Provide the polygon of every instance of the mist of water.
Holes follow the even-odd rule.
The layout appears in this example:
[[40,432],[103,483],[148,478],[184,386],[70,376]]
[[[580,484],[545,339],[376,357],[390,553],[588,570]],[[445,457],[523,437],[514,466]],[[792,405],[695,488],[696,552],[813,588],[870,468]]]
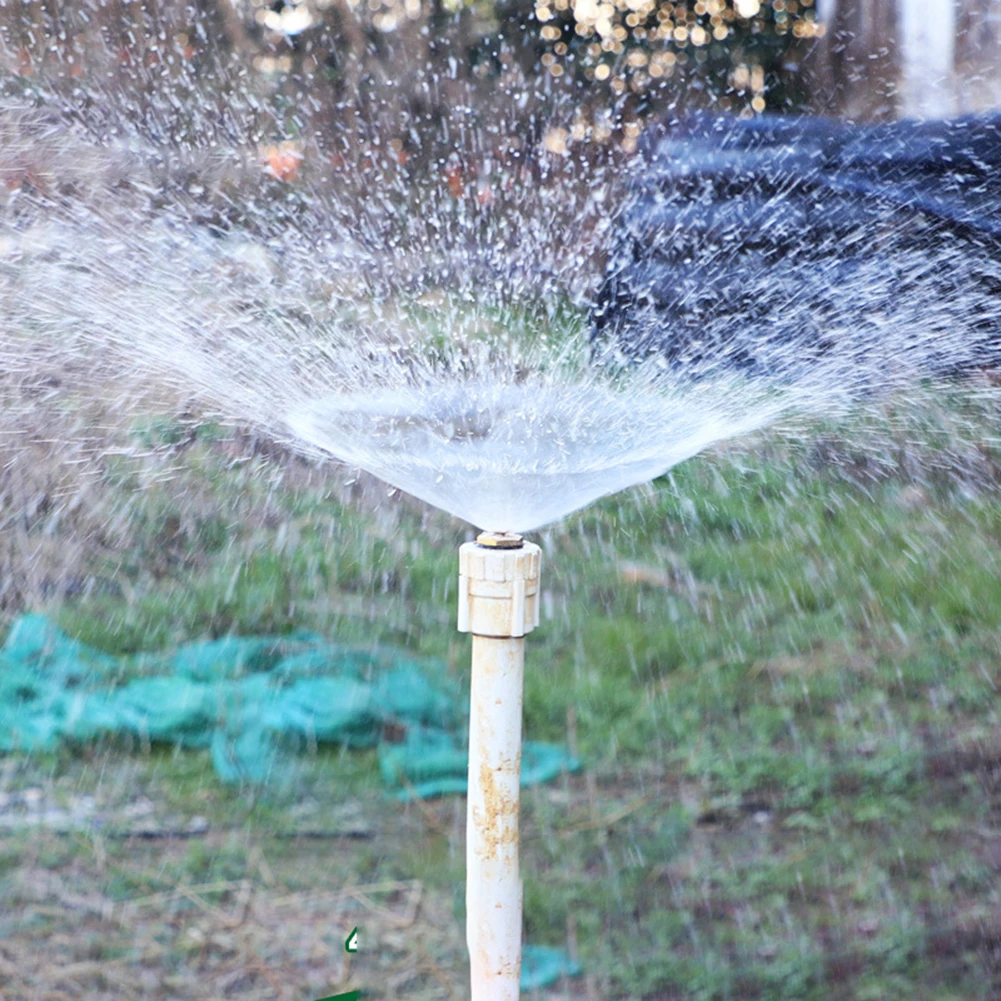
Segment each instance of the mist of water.
[[[582,144],[572,151],[544,139],[576,114],[571,98],[501,87],[486,112],[458,102],[444,125],[379,112],[353,120],[353,137],[366,136],[367,162],[336,154],[337,139],[308,137],[294,148],[304,167],[278,179],[259,151],[275,128],[265,100],[222,70],[202,85],[188,76],[143,94],[138,111],[124,94],[81,81],[72,88],[43,86],[4,100],[2,167],[12,183],[0,216],[0,302],[6,322],[0,348],[8,368],[31,366],[38,353],[57,349],[103,367],[112,385],[161,380],[189,392],[199,405],[299,448],[359,467],[483,529],[528,530],[555,520],[599,497],[651,479],[718,441],[750,432],[792,412],[828,412],[921,373],[923,359],[950,351],[949,318],[960,305],[922,294],[922,272],[964,265],[945,248],[937,258],[897,262],[907,275],[860,269],[844,286],[834,246],[828,265],[833,296],[843,303],[830,332],[835,348],[804,366],[791,365],[798,347],[760,332],[759,349],[773,360],[771,378],[735,374],[727,349],[702,351],[668,367],[655,357],[642,364],[610,347],[600,357],[589,349],[586,309],[594,299],[628,175],[617,155]],[[390,139],[402,135],[428,151],[430,170],[408,173],[391,154]],[[887,282],[899,282],[913,299],[905,318],[883,315],[877,304]],[[540,104],[531,120],[535,138],[508,157],[498,152],[518,131],[526,95]],[[766,289],[782,278],[763,270],[747,278]],[[214,96],[222,78],[235,99],[221,109]]]

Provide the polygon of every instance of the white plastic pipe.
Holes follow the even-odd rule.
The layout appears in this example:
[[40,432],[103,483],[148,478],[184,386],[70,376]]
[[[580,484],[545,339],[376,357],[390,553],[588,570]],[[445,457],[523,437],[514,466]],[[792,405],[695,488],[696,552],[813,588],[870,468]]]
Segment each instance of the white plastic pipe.
[[538,623],[538,587],[541,552],[539,547],[511,534],[483,533],[476,542],[461,546],[458,630],[473,633],[467,815],[467,944],[470,956],[472,1001],[518,1001],[521,959],[522,887],[519,871],[519,816],[524,638]]

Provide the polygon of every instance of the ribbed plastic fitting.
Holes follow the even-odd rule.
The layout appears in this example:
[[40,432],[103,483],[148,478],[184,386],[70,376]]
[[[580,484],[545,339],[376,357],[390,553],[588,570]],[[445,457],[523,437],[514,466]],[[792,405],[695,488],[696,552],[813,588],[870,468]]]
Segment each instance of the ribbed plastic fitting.
[[462,544],[459,554],[458,631],[487,637],[508,638],[522,637],[539,625],[539,581],[542,552],[537,545],[522,540],[515,548],[512,536],[484,533],[477,542]]

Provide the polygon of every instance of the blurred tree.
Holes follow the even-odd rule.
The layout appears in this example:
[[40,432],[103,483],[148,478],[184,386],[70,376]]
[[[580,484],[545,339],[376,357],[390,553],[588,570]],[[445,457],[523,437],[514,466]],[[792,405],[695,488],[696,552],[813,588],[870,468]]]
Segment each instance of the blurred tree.
[[75,76],[103,61],[134,84],[140,69],[148,70],[150,88],[159,72],[184,75],[184,64],[203,78],[210,67],[233,56],[292,100],[313,106],[320,118],[357,119],[357,109],[378,92],[380,103],[439,120],[455,103],[465,85],[510,80],[512,74],[579,87],[581,99],[591,107],[628,106],[635,112],[685,96],[694,103],[751,111],[799,107],[806,97],[796,71],[803,46],[822,31],[810,0],[386,0],[137,0],[110,0],[97,4],[64,5],[55,0],[23,0],[0,7],[0,40],[6,43],[6,67],[26,77],[63,61]]
[[593,93],[606,93],[612,98],[636,94],[638,108],[664,102],[663,92],[670,91],[669,103],[675,104],[680,95],[686,102],[732,111],[788,110],[805,106],[807,96],[798,68],[809,41],[824,34],[810,0],[532,0],[515,0],[516,10],[509,15],[528,33],[536,23],[539,71],[558,77],[568,73],[587,83]]
[[[454,189],[472,166],[449,162],[450,130],[498,114],[519,119],[496,129],[496,149],[477,151],[474,160],[541,144],[554,154],[612,140],[633,147],[645,115],[700,106],[745,115],[771,111],[819,110],[859,118],[890,118],[902,113],[898,29],[902,15],[953,0],[576,0],[80,0],[9,0],[0,6],[0,68],[8,70],[7,92],[39,76],[73,94],[82,76],[118,93],[151,135],[175,142],[205,120],[186,111],[189,99],[216,104],[219,122],[236,145],[263,145],[274,176],[287,180],[299,175],[296,151],[279,145],[326,135],[339,150],[335,157],[359,165],[379,158],[405,170],[431,164]],[[956,109],[997,102],[1000,0],[954,0]],[[251,115],[229,116],[232,101],[257,102]],[[551,113],[558,103],[564,124],[554,128]],[[163,98],[167,77],[172,80],[170,106]],[[976,78],[966,97],[959,83]],[[907,65],[926,66],[913,52]],[[467,133],[482,137],[491,131],[480,127]],[[238,135],[237,121],[254,123]]]
[[954,66],[957,78],[957,104],[961,110],[982,110],[1001,106],[1001,0],[956,0],[956,45]]
[[1001,102],[1001,0],[825,0],[823,22],[828,30],[809,54],[804,66],[812,79],[813,110],[858,120],[888,120],[900,117],[945,117],[997,107]]

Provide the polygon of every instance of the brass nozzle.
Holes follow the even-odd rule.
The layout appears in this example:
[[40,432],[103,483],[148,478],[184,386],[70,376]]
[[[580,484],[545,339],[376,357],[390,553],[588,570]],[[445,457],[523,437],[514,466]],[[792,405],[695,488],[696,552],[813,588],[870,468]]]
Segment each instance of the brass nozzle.
[[479,534],[476,540],[476,544],[485,548],[500,549],[517,549],[523,547],[524,541],[521,535],[511,532],[484,532]]

